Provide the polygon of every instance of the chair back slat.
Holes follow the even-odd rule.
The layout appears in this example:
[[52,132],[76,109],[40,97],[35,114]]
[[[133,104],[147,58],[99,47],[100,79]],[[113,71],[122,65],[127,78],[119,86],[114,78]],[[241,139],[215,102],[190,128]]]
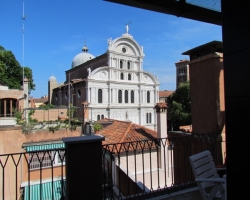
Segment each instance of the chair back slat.
[[[190,163],[196,180],[198,178],[203,178],[208,180],[211,178],[219,178],[216,167],[215,166],[213,158],[210,152],[210,151],[207,150],[194,155],[193,155],[189,157]],[[197,184],[200,190],[202,196],[204,200],[211,199],[213,199],[216,193],[222,189],[223,189],[223,185],[220,183],[216,183],[212,181],[206,181],[200,182],[202,181],[197,181]],[[207,191],[207,190],[208,187],[214,188]],[[223,196],[224,198],[224,194],[222,192]]]

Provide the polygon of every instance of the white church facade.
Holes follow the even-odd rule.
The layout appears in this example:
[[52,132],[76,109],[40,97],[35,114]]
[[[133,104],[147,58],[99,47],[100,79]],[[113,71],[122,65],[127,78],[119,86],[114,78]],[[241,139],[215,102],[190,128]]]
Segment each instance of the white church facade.
[[[88,53],[88,49],[85,44],[81,53],[75,56],[72,62],[72,68],[66,71],[66,80],[63,84],[59,85],[55,77],[51,76],[48,83],[49,91],[49,100],[52,105],[68,105],[70,103],[79,108],[83,107],[82,104],[88,102],[88,111],[85,122],[89,120],[94,121],[104,118],[123,120],[128,120],[132,122],[155,130],[157,122],[156,115],[154,108],[159,99],[159,82],[158,78],[148,72],[143,71],[143,60],[144,58],[143,47],[138,44],[128,32],[128,26],[125,34],[113,40],[108,39],[108,48],[106,52],[96,58],[92,54]],[[76,115],[80,119],[83,115],[83,110],[78,108]]]

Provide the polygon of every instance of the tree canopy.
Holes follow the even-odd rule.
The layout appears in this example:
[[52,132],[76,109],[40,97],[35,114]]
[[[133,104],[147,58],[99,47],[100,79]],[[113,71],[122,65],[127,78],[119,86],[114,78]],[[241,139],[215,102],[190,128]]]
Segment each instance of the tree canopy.
[[190,124],[191,122],[191,106],[190,89],[190,85],[189,81],[188,81],[184,83],[180,83],[178,87],[174,93],[168,98],[168,117],[176,126]]
[[29,82],[29,92],[30,94],[31,90],[35,90],[35,86],[32,73],[32,69],[26,66],[22,68],[20,64],[16,59],[14,54],[10,51],[5,49],[0,44],[0,79],[2,83],[6,85],[11,89],[21,89],[21,88],[23,84],[23,70],[24,72],[24,77],[28,78]]

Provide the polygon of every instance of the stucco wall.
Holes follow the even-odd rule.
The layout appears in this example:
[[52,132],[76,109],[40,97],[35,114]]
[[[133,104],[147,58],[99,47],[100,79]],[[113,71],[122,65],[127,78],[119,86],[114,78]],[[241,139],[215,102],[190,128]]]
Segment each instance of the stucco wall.
[[192,126],[193,132],[198,133],[202,133],[217,132],[221,133],[224,128],[224,114],[225,110],[224,97],[224,79],[223,58],[221,54],[217,53],[213,53],[196,59],[191,61],[189,65],[190,71],[190,86],[191,102],[192,122]]
[[[82,130],[78,129],[76,131],[64,130],[59,130],[54,133],[49,132],[45,130],[37,131],[33,131],[29,134],[22,133],[21,127],[17,126],[16,127],[0,128],[0,154],[5,154],[25,152],[22,147],[23,143],[32,142],[40,142],[44,141],[60,140],[61,138],[79,136]],[[19,161],[19,155],[14,155],[16,156],[9,157],[6,166],[5,161],[7,160],[7,156],[2,156],[0,157],[2,164],[0,167],[0,172],[2,175],[2,171],[4,168],[4,193],[5,199],[15,199],[16,190],[19,198],[20,192],[20,186],[22,182],[27,181],[27,166],[24,165],[25,161],[23,156]],[[38,178],[40,171],[35,169],[31,174],[30,180],[34,180]],[[43,178],[51,176],[51,170],[47,169],[43,173]],[[54,170],[54,175],[56,178],[60,174],[60,170],[56,167]],[[3,183],[3,178],[1,175],[0,181],[0,188],[2,188]],[[18,164],[17,171],[16,171],[15,163]],[[2,197],[2,189],[0,191],[0,197]],[[16,181],[17,177],[17,189],[15,185]],[[18,173],[16,177],[16,172]]]

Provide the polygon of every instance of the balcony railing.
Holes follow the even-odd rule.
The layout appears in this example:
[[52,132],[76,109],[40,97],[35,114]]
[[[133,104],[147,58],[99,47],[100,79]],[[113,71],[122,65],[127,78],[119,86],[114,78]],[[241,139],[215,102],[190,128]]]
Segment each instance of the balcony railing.
[[[213,155],[216,165],[220,165],[223,161],[222,142],[218,134],[180,134],[170,133],[168,138],[151,140],[135,141],[123,143],[109,144],[102,145],[102,168],[101,177],[97,176],[102,182],[102,193],[103,199],[145,199],[170,193],[196,186],[188,159],[189,156],[204,150],[209,149]],[[68,165],[67,155],[71,156],[70,151],[66,144],[66,148],[33,151],[11,154],[0,155],[0,199],[22,199],[27,200],[32,199],[52,199],[59,200],[64,198],[71,187],[74,187],[80,183],[70,181],[68,170],[72,169],[72,164]],[[79,161],[78,171],[76,170],[72,172],[76,177],[86,170],[88,175],[93,175],[98,173],[90,163],[90,159],[96,160],[95,156],[91,157],[91,153],[95,151],[96,146],[90,145],[88,151],[85,149],[77,150],[77,155],[73,159],[77,162],[78,158],[85,162]],[[93,178],[84,178],[78,181],[82,184],[82,195],[84,196],[90,193],[89,196],[95,196],[95,192],[88,190],[84,190],[86,185],[97,181]],[[66,171],[68,179],[71,183],[66,185]],[[92,136],[83,136],[87,138]]]

